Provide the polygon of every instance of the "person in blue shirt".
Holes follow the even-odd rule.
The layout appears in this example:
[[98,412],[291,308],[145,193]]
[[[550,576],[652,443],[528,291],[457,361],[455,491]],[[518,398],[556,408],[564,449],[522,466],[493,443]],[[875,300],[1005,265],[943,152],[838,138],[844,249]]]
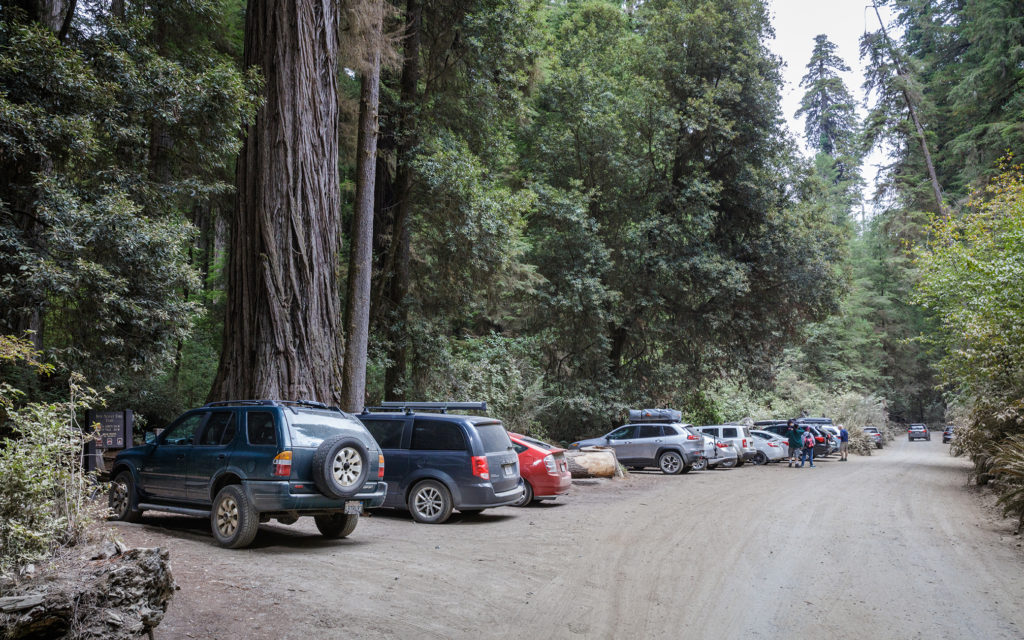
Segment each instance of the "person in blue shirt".
[[849,439],[849,431],[841,424],[839,425],[840,443],[840,457],[839,461],[848,461]]

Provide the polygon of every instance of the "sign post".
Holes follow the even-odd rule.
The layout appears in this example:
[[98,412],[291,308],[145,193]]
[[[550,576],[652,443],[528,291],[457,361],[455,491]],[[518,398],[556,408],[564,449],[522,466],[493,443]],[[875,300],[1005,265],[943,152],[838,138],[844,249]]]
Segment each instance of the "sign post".
[[86,470],[105,469],[103,452],[133,447],[134,415],[132,409],[122,411],[88,411],[86,418],[88,426],[98,423],[99,427],[96,440],[87,444],[86,457]]

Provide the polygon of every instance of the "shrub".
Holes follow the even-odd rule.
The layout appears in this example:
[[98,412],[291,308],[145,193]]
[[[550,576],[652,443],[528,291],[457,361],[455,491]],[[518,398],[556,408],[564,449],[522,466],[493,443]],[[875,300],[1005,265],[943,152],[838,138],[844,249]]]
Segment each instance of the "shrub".
[[1019,434],[1005,440],[996,447],[992,460],[991,473],[1000,482],[1000,496],[997,502],[1003,507],[1004,515],[1015,515],[1018,519],[1017,533],[1021,532],[1024,527],[1024,435]]
[[[98,488],[93,475],[84,471],[83,446],[91,437],[81,429],[76,417],[78,412],[99,402],[94,390],[83,386],[81,376],[71,375],[69,400],[58,403],[27,403],[20,407],[15,404],[21,393],[7,384],[0,385],[0,403],[4,406],[9,436],[0,442],[0,574],[6,574],[26,564],[53,554],[62,548],[75,545],[83,538],[87,525],[105,511],[88,498]],[[48,368],[36,362],[34,352],[0,349],[0,360],[23,360],[43,371]],[[6,337],[8,344],[14,339]]]

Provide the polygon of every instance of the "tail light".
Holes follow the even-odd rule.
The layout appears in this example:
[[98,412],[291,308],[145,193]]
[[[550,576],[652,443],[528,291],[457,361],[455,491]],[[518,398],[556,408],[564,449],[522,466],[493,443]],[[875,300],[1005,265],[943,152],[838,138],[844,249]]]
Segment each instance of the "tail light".
[[819,443],[820,443],[824,442],[824,438],[819,436],[814,439]]
[[778,447],[781,446],[776,443],[772,442],[767,442],[769,443],[765,443],[770,447],[780,448]]
[[691,434],[687,436],[687,440],[696,440],[700,439],[699,436]]
[[489,479],[489,470],[487,458],[484,456],[472,456],[472,471],[473,475],[486,480]]
[[547,470],[550,475],[557,475],[557,468],[555,462],[554,456],[548,453],[543,459],[545,466]]
[[273,469],[272,475],[278,477],[288,477],[291,475],[292,463],[292,450],[286,450],[278,454],[272,461]]
[[723,448],[723,449],[728,447],[728,445],[724,443],[720,442],[716,443],[716,444],[719,448]]
[[383,454],[379,454],[378,473],[377,475],[378,479],[383,479],[384,475],[385,465],[385,459]]
[[748,446],[747,441],[748,440],[744,439],[742,441],[742,448],[747,448]]

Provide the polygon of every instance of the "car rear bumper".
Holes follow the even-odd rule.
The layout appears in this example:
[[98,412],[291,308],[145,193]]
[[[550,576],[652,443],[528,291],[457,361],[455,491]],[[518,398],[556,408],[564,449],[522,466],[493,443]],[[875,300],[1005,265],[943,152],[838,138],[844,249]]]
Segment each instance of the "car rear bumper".
[[564,476],[554,477],[547,475],[536,478],[528,478],[534,491],[534,498],[538,500],[545,499],[551,499],[567,493],[571,487],[571,475],[565,474]]
[[524,484],[521,478],[513,489],[502,492],[495,492],[489,484],[473,485],[463,485],[459,487],[460,493],[458,503],[453,506],[457,509],[491,508],[513,504],[519,500],[524,491]]
[[332,498],[317,492],[302,492],[312,483],[304,483],[301,489],[292,487],[295,483],[284,481],[248,481],[243,483],[247,496],[258,512],[263,512],[341,510],[349,500],[362,502],[364,508],[378,507],[384,503],[388,485],[384,482],[368,482],[364,484],[363,491],[349,498],[343,499]]

